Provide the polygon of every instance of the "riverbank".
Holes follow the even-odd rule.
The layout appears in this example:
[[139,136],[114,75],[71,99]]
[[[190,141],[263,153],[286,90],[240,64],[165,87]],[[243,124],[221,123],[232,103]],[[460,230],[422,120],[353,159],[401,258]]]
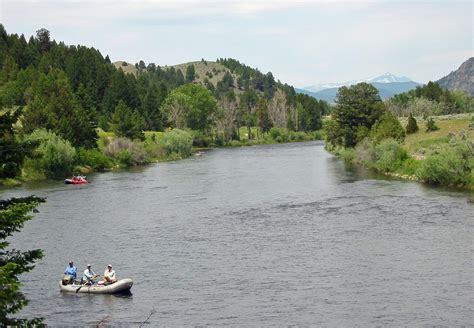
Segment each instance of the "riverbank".
[[[66,178],[73,174],[89,175],[93,173],[124,169],[129,167],[146,165],[156,163],[180,160],[195,155],[200,156],[203,150],[216,148],[239,147],[281,143],[300,142],[323,139],[321,131],[305,132],[296,132],[278,128],[272,128],[268,133],[262,134],[258,127],[252,127],[250,137],[246,126],[239,129],[240,140],[231,140],[225,143],[217,141],[210,137],[194,131],[185,131],[177,129],[162,131],[144,131],[144,140],[132,140],[125,138],[117,138],[112,132],[108,132],[98,129],[97,149],[72,148],[75,158],[73,164],[69,164],[69,169],[65,169],[62,174],[55,172],[48,172],[41,163],[39,159],[27,159],[22,168],[21,176],[8,179],[0,180],[0,186],[9,187],[16,187],[27,181],[58,180]],[[60,165],[63,169],[66,165]]]
[[[361,142],[353,149],[342,148],[330,149],[330,151],[350,162],[357,164],[386,175],[403,179],[422,182],[427,184],[445,186],[474,191],[474,113],[467,114],[449,115],[433,117],[438,130],[428,132],[425,127],[421,124],[422,120],[418,118],[419,129],[416,133],[408,134],[403,144],[399,143],[392,139],[385,140],[377,144],[367,140]],[[400,119],[402,125],[406,125],[406,119]]]

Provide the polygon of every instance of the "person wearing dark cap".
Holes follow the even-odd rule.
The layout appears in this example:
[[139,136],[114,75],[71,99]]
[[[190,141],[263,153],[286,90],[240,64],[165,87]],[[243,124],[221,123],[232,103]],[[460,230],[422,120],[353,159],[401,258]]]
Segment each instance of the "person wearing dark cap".
[[73,261],[70,261],[68,267],[65,269],[64,274],[63,283],[64,285],[68,284],[72,284],[75,279],[77,279],[77,269],[74,265]]
[[86,284],[93,284],[95,283],[94,278],[96,278],[96,274],[92,271],[91,266],[90,264],[87,264],[87,268],[84,271],[82,279],[82,282]]
[[107,267],[107,268],[104,273],[104,279],[105,283],[113,283],[117,281],[116,275],[114,269],[113,271],[112,266],[110,263]]

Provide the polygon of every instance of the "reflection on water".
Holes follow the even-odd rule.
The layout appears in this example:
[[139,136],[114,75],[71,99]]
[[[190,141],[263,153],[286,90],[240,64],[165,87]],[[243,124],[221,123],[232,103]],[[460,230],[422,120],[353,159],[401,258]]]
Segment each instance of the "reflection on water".
[[[374,175],[358,167],[350,167],[324,151],[322,143],[307,143],[213,150],[187,160],[146,166],[133,171],[112,172],[91,176],[91,184],[84,186],[66,186],[58,182],[31,184],[3,192],[2,197],[34,194],[48,197],[48,202],[40,206],[40,213],[13,239],[13,246],[23,249],[43,248],[46,255],[31,273],[23,276],[25,293],[31,301],[22,313],[26,316],[42,315],[50,325],[93,325],[102,321],[110,325],[138,326],[155,310],[148,322],[154,326],[215,325],[392,326],[465,326],[472,323],[472,263],[473,243],[472,204],[468,203],[466,194],[445,189],[428,188],[414,182],[396,180]],[[134,279],[133,294],[123,297],[106,295],[60,294],[58,284],[68,259],[73,259],[80,270],[90,261],[96,273],[102,273],[107,263],[112,263],[119,277]]]

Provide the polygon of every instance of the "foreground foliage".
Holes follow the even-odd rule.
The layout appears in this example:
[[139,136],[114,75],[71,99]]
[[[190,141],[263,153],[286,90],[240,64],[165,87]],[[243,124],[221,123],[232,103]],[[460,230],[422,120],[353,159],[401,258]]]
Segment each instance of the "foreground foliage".
[[0,326],[43,326],[43,319],[39,318],[30,320],[24,319],[17,319],[9,317],[28,304],[28,300],[20,291],[21,285],[17,277],[23,273],[31,271],[34,267],[33,263],[37,260],[43,257],[42,251],[38,249],[29,251],[9,250],[5,249],[10,245],[6,238],[19,231],[23,227],[24,223],[32,218],[28,213],[34,210],[40,202],[44,202],[43,198],[31,196],[24,198],[13,198],[5,200],[0,200]]

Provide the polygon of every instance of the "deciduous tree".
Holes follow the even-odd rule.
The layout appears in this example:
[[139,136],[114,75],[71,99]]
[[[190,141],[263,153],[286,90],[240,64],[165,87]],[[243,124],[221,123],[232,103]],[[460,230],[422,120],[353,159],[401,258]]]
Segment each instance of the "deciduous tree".
[[354,147],[358,142],[367,137],[371,128],[385,112],[384,105],[375,87],[366,83],[361,83],[348,87],[342,86],[339,90],[336,99],[336,106],[332,114],[332,120],[336,123],[329,126],[334,130],[327,134],[333,137],[327,141],[335,145],[341,145],[345,147]]

